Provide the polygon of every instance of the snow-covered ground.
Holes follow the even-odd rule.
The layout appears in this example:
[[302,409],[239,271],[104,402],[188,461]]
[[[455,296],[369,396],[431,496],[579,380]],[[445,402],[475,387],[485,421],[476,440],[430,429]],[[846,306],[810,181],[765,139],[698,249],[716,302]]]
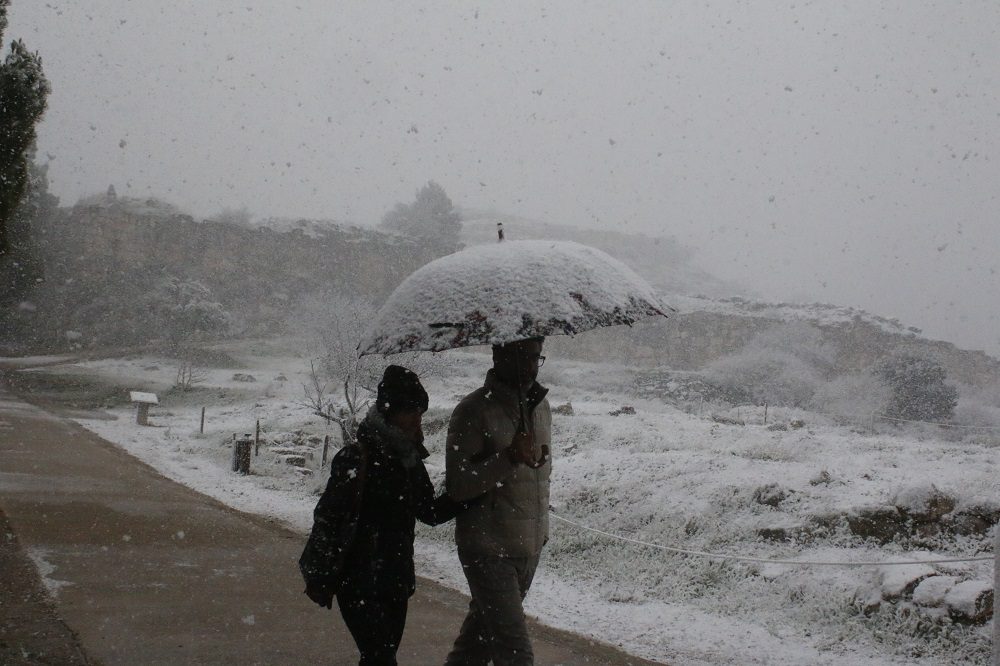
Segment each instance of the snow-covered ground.
[[[746,426],[717,423],[707,404],[701,416],[634,394],[630,369],[550,359],[540,373],[554,407],[572,402],[572,414],[555,412],[553,423],[554,459],[552,495],[553,510],[572,521],[640,541],[696,550],[772,559],[848,562],[975,557],[990,553],[988,537],[931,539],[930,550],[912,551],[895,542],[880,546],[862,542],[841,522],[788,542],[761,539],[760,530],[785,530],[793,535],[819,518],[924,495],[931,484],[957,499],[959,507],[996,504],[1000,489],[996,450],[974,442],[946,442],[920,434],[871,434],[842,427],[819,415],[771,410],[765,427],[762,414],[742,412]],[[953,624],[910,603],[886,603],[866,616],[858,602],[882,594],[900,574],[874,567],[814,567],[737,562],[676,554],[599,535],[553,519],[551,536],[526,610],[550,625],[595,637],[645,657],[677,664],[900,664],[987,663],[992,625]],[[160,405],[149,414],[153,427],[138,426],[130,407],[109,408],[107,418],[80,422],[172,478],[239,509],[275,517],[305,532],[311,524],[311,511],[326,479],[319,463],[323,436],[335,432],[303,406],[307,360],[290,347],[261,341],[232,352],[245,368],[207,371],[204,381],[188,393],[171,392],[177,363],[155,358],[115,359],[43,368],[37,372],[77,373],[160,393]],[[427,380],[432,406],[425,418],[431,478],[443,482],[445,423],[457,399],[479,385],[490,360],[485,354],[450,352],[447,374]],[[460,590],[465,586],[451,539],[450,526],[418,529],[418,572]],[[259,418],[264,442],[249,477],[230,473],[232,434],[252,433]],[[931,565],[933,571],[976,586],[992,579],[992,562]],[[289,465],[287,455],[305,454],[305,465]],[[205,434],[198,433],[202,406],[206,407]],[[792,420],[804,421],[803,427],[787,427]]]

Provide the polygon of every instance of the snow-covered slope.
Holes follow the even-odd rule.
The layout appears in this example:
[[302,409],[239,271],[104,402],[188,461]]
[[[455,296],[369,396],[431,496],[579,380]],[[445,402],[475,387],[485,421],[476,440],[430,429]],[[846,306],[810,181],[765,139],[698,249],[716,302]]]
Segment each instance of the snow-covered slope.
[[[884,433],[842,427],[815,413],[771,410],[767,416],[755,408],[716,414],[708,404],[692,413],[633,392],[633,374],[618,366],[568,362],[551,357],[540,378],[552,389],[554,457],[552,503],[558,515],[580,524],[642,542],[766,559],[848,562],[976,557],[990,551],[989,536],[944,534],[863,541],[847,519],[871,511],[916,511],[931,485],[956,502],[950,516],[994,505],[1000,494],[1000,471],[990,438],[937,439],[936,431],[887,429]],[[554,519],[551,538],[526,608],[545,622],[623,645],[632,652],[673,664],[986,664],[990,649],[990,626],[952,623],[939,608],[919,607],[914,600],[882,598],[908,586],[877,567],[812,567],[730,561],[672,553],[594,533]],[[109,420],[86,420],[85,425],[151,463],[165,474],[245,510],[267,512],[305,530],[316,492],[324,483],[317,444],[330,431],[301,405],[305,360],[264,347],[241,350],[253,383],[237,381],[233,370],[211,370],[200,392],[164,395],[150,417],[159,428],[136,427],[129,407],[112,408]],[[432,406],[425,419],[431,476],[440,482],[443,474],[444,426],[457,399],[482,382],[489,355],[458,352],[444,375],[427,382]],[[169,360],[140,358],[45,370],[101,375],[136,388],[165,389],[173,378]],[[421,529],[418,539],[419,572],[460,588],[464,585],[448,528]],[[969,606],[992,575],[991,561],[931,565],[941,588],[967,583],[952,595]],[[260,417],[266,441],[250,478],[228,473],[230,433],[250,431]],[[302,467],[284,464],[289,441],[316,456]],[[209,401],[205,435],[197,434],[200,405]]]
[[805,321],[821,327],[833,327],[850,323],[862,323],[867,324],[887,333],[917,336],[921,335],[921,330],[914,327],[908,327],[898,320],[885,318],[857,308],[820,303],[772,303],[740,297],[712,298],[701,296],[692,297],[674,294],[667,296],[671,305],[680,313],[690,313],[703,312],[726,315],[770,319],[777,321]]

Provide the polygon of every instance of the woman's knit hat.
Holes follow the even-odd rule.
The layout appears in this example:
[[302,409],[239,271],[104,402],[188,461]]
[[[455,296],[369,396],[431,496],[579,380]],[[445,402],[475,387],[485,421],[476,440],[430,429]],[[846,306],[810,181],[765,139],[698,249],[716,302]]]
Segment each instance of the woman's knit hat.
[[415,372],[401,366],[390,365],[385,370],[377,390],[377,409],[384,414],[402,410],[417,409],[421,412],[425,412],[428,407],[428,395]]

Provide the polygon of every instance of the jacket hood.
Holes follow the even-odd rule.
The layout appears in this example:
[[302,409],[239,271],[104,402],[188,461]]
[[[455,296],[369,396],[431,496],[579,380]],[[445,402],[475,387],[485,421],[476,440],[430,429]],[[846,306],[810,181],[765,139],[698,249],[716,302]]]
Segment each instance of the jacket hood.
[[367,413],[359,428],[358,435],[359,442],[366,446],[374,446],[379,448],[392,458],[397,459],[405,468],[411,468],[420,460],[427,458],[429,454],[422,442],[410,439],[398,428],[388,423],[385,419],[384,414],[373,405]]

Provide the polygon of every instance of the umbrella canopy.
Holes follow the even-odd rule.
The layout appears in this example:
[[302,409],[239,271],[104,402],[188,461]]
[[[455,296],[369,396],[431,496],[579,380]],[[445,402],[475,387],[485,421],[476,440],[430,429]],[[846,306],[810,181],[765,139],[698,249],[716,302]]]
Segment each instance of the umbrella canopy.
[[433,261],[413,273],[394,291],[374,319],[359,347],[360,354],[435,351],[474,345],[500,344],[533,337],[580,333],[594,328],[632,323],[650,316],[665,316],[671,309],[660,301],[651,286],[622,263],[599,250],[573,242],[559,241],[511,241],[473,247]]

